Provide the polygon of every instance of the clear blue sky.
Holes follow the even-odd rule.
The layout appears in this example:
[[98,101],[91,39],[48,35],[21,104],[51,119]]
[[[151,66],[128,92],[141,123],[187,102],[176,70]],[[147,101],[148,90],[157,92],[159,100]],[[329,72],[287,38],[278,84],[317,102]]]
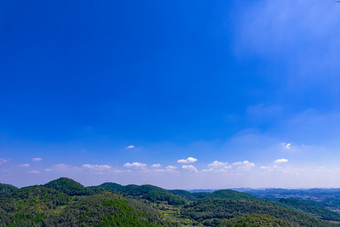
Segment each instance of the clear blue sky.
[[219,0],[123,1],[27,1],[5,0],[0,2],[0,182],[21,186],[43,183],[61,176],[71,177],[86,185],[99,184],[108,181],[124,184],[153,184],[168,188],[286,187],[339,187],[340,168],[340,4],[330,0],[232,1]]

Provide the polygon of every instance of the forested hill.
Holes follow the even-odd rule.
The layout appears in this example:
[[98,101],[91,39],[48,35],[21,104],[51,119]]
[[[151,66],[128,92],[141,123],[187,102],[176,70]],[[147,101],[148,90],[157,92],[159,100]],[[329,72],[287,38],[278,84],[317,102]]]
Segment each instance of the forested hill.
[[97,186],[85,187],[81,184],[69,178],[60,178],[46,184],[20,188],[5,184],[0,184],[0,226],[7,226],[337,226],[336,222],[339,218],[338,213],[301,201],[289,200],[267,201],[246,193],[238,192],[231,190],[220,190],[212,192],[201,192],[193,193],[183,190],[167,190],[151,185],[129,185],[125,186],[113,183],[105,183]]

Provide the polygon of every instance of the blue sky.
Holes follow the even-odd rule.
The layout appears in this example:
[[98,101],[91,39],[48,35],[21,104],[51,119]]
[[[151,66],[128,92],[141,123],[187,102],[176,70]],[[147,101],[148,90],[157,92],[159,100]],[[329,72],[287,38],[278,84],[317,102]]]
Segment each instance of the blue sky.
[[340,88],[340,5],[332,0],[234,1],[205,1],[201,0],[177,1],[48,1],[5,1],[0,2],[0,182],[22,186],[43,183],[61,176],[71,177],[86,185],[99,184],[108,181],[124,184],[153,184],[168,188],[282,187],[290,188],[313,187],[339,187],[340,167]]

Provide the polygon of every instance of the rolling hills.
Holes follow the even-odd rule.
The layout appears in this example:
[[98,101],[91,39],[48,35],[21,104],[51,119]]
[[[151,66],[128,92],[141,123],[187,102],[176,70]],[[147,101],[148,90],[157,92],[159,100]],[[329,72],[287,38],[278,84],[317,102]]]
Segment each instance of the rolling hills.
[[43,185],[38,185],[20,188],[0,183],[0,225],[5,226],[337,226],[336,222],[339,218],[339,214],[322,207],[300,200],[289,200],[285,199],[267,200],[245,193],[232,190],[219,190],[212,192],[196,192],[192,193],[184,190],[167,190],[151,185],[129,185],[125,186],[114,183],[106,183],[96,186],[86,187],[69,178],[60,178]]

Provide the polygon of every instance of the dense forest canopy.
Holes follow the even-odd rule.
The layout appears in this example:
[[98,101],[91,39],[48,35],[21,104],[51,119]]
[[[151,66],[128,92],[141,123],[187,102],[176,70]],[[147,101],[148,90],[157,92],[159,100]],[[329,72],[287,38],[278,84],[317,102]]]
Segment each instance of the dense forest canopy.
[[310,200],[279,198],[261,198],[247,193],[230,190],[219,190],[211,192],[191,192],[183,190],[168,190],[151,185],[129,185],[125,186],[114,183],[106,183],[96,186],[86,187],[70,178],[60,178],[43,185],[38,185],[20,188],[0,183],[0,223],[4,226],[336,226],[340,219],[340,214],[327,208],[327,204],[314,202]]

